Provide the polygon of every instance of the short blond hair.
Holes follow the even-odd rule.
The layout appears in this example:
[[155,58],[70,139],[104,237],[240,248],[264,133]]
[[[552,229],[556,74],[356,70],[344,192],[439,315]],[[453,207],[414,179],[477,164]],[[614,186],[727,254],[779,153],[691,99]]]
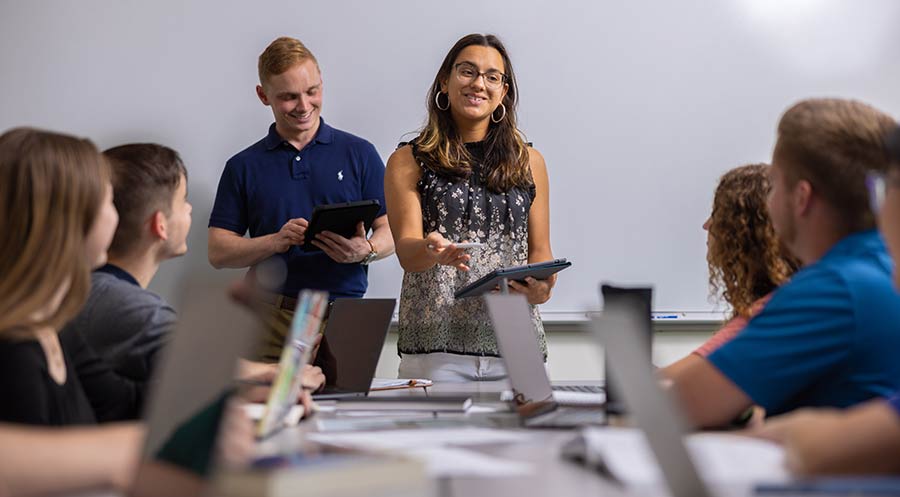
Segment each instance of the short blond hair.
[[812,99],[799,102],[787,110],[779,122],[775,156],[782,159],[786,177],[791,185],[803,179],[811,184],[814,191],[836,210],[847,234],[875,228],[876,222],[869,206],[865,177],[868,170],[886,171],[890,162],[885,137],[898,125],[893,118],[869,105],[858,101],[842,99]]
[[310,50],[299,40],[294,38],[284,36],[276,39],[269,44],[259,57],[258,62],[258,69],[260,84],[265,84],[266,80],[271,76],[278,75],[283,73],[292,67],[308,60],[312,60],[318,69],[318,64],[317,60]]

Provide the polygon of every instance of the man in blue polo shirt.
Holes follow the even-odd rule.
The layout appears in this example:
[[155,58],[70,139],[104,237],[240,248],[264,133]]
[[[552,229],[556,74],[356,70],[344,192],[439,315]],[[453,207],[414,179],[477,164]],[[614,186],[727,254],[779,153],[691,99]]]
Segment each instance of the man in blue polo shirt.
[[[802,409],[766,422],[765,426],[751,433],[783,444],[786,452],[785,460],[793,472],[802,475],[835,474],[883,474],[900,472],[900,391],[889,398],[873,400],[846,410],[830,409]],[[893,165],[886,175],[875,173],[869,174],[866,181],[873,210],[879,215],[879,225],[895,261],[900,260],[900,126],[888,139]],[[900,272],[894,267],[894,287],[900,292]],[[894,325],[900,333],[900,323]]]
[[[323,84],[317,60],[299,40],[283,37],[272,42],[260,56],[257,95],[264,105],[271,107],[275,120],[265,137],[228,160],[221,177],[209,224],[208,257],[215,268],[253,268],[265,261],[282,262],[287,275],[263,305],[267,306],[271,335],[262,353],[264,359],[277,360],[292,318],[298,292],[302,289],[328,290],[331,297],[363,297],[367,288],[367,264],[393,253],[394,247],[386,216],[383,187],[384,165],[373,145],[365,140],[327,125],[320,116],[323,94]],[[361,223],[356,235],[349,239],[326,231],[311,242],[323,251],[305,252],[299,247],[304,241],[309,219],[316,205],[377,199],[382,207],[372,227],[372,235],[368,239]]]
[[770,171],[772,188],[769,199],[769,212],[780,239],[805,265],[773,295],[769,303],[736,338],[690,369],[674,387],[692,421],[702,427],[722,426],[754,404],[762,406],[770,416],[806,406],[848,407],[872,398],[888,395],[900,386],[900,362],[895,359],[900,346],[900,299],[893,289],[891,279],[892,264],[868,206],[865,178],[868,169],[886,170],[888,161],[883,138],[896,124],[892,118],[860,102],[832,99],[800,101],[782,116]]

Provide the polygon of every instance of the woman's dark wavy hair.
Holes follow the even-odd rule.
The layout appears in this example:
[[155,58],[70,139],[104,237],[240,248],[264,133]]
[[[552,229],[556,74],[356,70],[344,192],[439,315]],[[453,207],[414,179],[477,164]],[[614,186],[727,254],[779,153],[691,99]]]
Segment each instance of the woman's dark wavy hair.
[[518,130],[516,113],[518,92],[515,74],[509,56],[502,42],[494,35],[471,34],[459,39],[447,54],[435,77],[426,99],[428,114],[427,122],[415,140],[417,157],[424,165],[437,173],[450,178],[458,179],[467,178],[471,173],[472,158],[465,146],[453,120],[449,110],[440,110],[434,101],[441,90],[441,84],[451,77],[454,63],[462,50],[469,46],[481,46],[495,48],[502,56],[508,89],[502,103],[506,109],[505,117],[498,123],[491,122],[484,143],[485,184],[491,190],[499,192],[508,190],[514,187],[527,187],[533,183],[530,168],[528,148],[522,133]]
[[710,243],[707,258],[709,270],[709,283],[712,291],[716,296],[720,292],[725,301],[732,307],[734,316],[749,317],[753,303],[787,281],[800,266],[799,261],[784,248],[776,234],[767,211],[766,201],[770,188],[766,164],[752,164],[733,169],[721,177],[715,194],[709,228]]

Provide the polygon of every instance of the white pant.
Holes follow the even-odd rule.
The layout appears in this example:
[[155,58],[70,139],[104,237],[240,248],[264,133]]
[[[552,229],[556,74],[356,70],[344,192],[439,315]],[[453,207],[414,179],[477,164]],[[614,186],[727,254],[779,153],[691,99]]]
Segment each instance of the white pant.
[[497,357],[470,356],[440,352],[424,354],[402,354],[398,372],[398,378],[419,378],[428,379],[438,382],[455,382],[500,380],[506,378],[507,373],[502,359]]

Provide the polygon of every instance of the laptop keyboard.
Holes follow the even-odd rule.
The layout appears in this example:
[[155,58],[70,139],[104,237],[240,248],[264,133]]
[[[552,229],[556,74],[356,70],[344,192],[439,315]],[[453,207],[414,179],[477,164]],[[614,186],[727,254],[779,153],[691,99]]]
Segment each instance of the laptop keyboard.
[[551,389],[555,391],[572,392],[595,393],[604,393],[605,391],[604,387],[599,385],[554,385]]

